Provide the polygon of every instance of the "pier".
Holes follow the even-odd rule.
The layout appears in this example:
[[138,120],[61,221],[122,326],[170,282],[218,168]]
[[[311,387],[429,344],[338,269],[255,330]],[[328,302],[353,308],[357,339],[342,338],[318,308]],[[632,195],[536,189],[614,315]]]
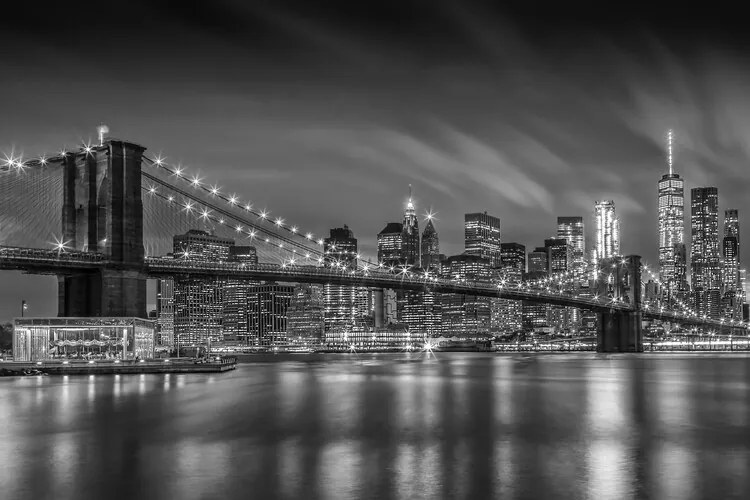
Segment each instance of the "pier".
[[27,362],[5,361],[0,363],[0,376],[8,376],[38,374],[61,375],[91,375],[169,373],[219,373],[236,369],[237,357],[213,357],[206,360],[187,358],[174,358],[139,360],[58,360]]

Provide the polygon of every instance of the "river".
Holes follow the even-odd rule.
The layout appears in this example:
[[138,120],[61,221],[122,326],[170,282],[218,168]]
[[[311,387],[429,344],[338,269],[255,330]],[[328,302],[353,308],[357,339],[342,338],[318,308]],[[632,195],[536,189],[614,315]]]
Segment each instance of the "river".
[[750,355],[652,354],[643,355],[437,353],[428,357],[424,354],[338,355],[258,357],[225,374],[138,375],[0,378],[0,499],[80,499],[377,498],[488,498],[655,499],[750,498]]

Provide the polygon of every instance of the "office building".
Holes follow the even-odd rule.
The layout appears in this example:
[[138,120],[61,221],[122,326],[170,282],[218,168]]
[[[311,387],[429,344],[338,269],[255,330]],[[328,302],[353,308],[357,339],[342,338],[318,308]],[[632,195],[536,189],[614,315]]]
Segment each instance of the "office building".
[[[355,326],[355,287],[348,285],[342,285],[327,283],[324,287],[324,300],[325,330],[340,329],[349,330]],[[358,243],[353,232],[346,225],[341,228],[334,228],[330,230],[330,236],[324,239],[324,264],[329,267],[353,269],[357,268],[358,250]]]
[[413,201],[411,189],[411,185],[409,185],[409,198],[404,213],[402,228],[402,237],[401,262],[406,265],[411,267],[416,266],[420,266],[420,237],[418,221],[415,208]]
[[248,344],[265,347],[269,347],[287,344],[287,311],[294,292],[294,286],[271,283],[264,284],[248,287],[248,306],[249,328],[252,337]]
[[720,306],[721,274],[720,265],[718,201],[718,189],[714,187],[699,187],[691,189],[691,249],[690,254],[691,276],[691,286],[695,310],[698,314],[713,318],[719,318]]
[[[526,247],[518,242],[501,243],[501,268],[499,274],[500,284],[504,287],[512,288],[521,282],[526,271]],[[491,330],[496,333],[513,333],[522,329],[522,302],[517,300],[501,299],[494,299],[491,305]]]
[[[209,338],[213,341],[221,341],[223,337],[222,323],[223,317],[225,279],[216,277],[177,277],[174,283],[174,329],[175,341],[180,347],[206,343]],[[190,230],[183,235],[176,235],[173,239],[173,255],[175,259],[203,262],[224,262],[229,260],[230,248],[235,245],[233,240],[216,236],[200,230]]]
[[402,264],[403,233],[403,224],[392,222],[386,225],[377,235],[378,255],[378,262],[386,266],[398,266]]
[[491,269],[495,269],[501,267],[501,234],[500,219],[484,212],[482,213],[473,213],[465,214],[464,220],[465,250],[465,254],[480,257],[489,261]]
[[421,247],[421,267],[426,270],[433,271],[438,271],[440,266],[440,257],[439,238],[432,219],[428,219],[426,226],[422,234]]
[[686,268],[681,260],[685,252],[684,227],[684,183],[681,177],[674,172],[673,165],[672,142],[673,137],[671,129],[668,134],[668,172],[662,176],[658,184],[659,280],[662,284],[660,292],[665,300],[670,301],[675,298],[684,300],[687,290],[687,283]]
[[[248,288],[259,283],[249,280],[230,277],[225,280],[223,291],[223,310],[222,337],[225,342],[239,343],[247,345],[253,343],[254,335],[251,331],[249,321],[248,296]],[[257,251],[254,246],[238,246],[234,245],[229,247],[229,261],[251,265],[258,265]]]
[[595,202],[595,213],[596,233],[594,253],[594,258],[597,262],[602,259],[620,255],[620,234],[619,221],[616,217],[614,200],[600,200]]
[[161,345],[170,347],[174,345],[174,278],[159,278],[156,283],[157,287],[156,294],[156,321],[157,343]]
[[[443,294],[442,299],[442,332],[446,337],[455,335],[473,337],[490,334],[491,307],[489,298],[472,295],[454,294]],[[449,257],[444,261],[441,270],[441,277],[447,279],[473,281],[481,283],[491,283],[491,274],[490,261],[477,255],[462,254]]]
[[309,347],[320,345],[324,339],[324,291],[322,285],[312,284],[298,284],[294,288],[287,311],[287,337],[290,344]]
[[557,217],[557,238],[566,240],[572,249],[573,264],[582,265],[585,261],[586,252],[585,241],[584,222],[583,217],[573,216]]

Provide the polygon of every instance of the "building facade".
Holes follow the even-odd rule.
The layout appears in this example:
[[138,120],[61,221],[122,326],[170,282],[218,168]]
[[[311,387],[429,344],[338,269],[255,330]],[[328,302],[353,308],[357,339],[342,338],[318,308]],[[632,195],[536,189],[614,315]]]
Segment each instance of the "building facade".
[[[223,341],[223,317],[225,280],[221,278],[201,277],[178,277],[174,283],[174,327],[175,343],[181,346],[202,344],[208,341]],[[173,236],[173,258],[201,262],[224,262],[229,260],[230,248],[235,245],[233,240],[216,236],[200,230],[189,230],[186,234]]]
[[496,269],[501,267],[501,233],[500,218],[484,213],[473,213],[465,214],[464,220],[465,252],[467,255],[476,256],[488,260],[491,268]]
[[584,223],[584,217],[572,216],[557,217],[557,239],[566,239],[572,250],[573,262],[580,265],[584,263],[586,258],[586,253]]
[[595,202],[595,208],[594,212],[596,225],[596,233],[594,253],[594,260],[597,262],[602,259],[620,255],[620,232],[619,221],[616,215],[614,201],[610,200],[600,200]]
[[720,313],[721,274],[720,263],[718,201],[718,189],[714,187],[700,187],[691,189],[691,248],[690,255],[691,277],[691,286],[695,310],[700,315],[705,315],[711,318],[718,318]]

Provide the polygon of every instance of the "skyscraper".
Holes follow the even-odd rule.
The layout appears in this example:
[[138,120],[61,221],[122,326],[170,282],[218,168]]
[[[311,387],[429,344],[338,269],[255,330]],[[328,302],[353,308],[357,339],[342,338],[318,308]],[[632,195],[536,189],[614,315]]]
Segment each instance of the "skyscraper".
[[[442,299],[442,330],[444,335],[450,336],[455,335],[474,336],[478,334],[488,334],[490,330],[491,311],[489,298],[474,295],[454,294],[443,294]],[[441,278],[474,281],[480,283],[491,283],[491,271],[488,260],[474,255],[461,254],[449,257],[445,260],[441,268]]]
[[421,248],[421,268],[428,270],[438,270],[440,263],[440,255],[438,234],[434,226],[432,218],[428,219],[428,220],[422,235]]
[[696,312],[700,315],[705,315],[712,318],[718,318],[720,307],[721,274],[720,269],[719,234],[718,199],[718,189],[714,187],[699,187],[691,189],[691,250],[690,254],[691,276],[691,285]]
[[684,228],[684,183],[681,177],[673,171],[672,132],[671,129],[668,133],[667,155],[668,163],[668,172],[662,176],[658,183],[658,222],[659,244],[659,280],[662,284],[662,293],[668,301],[675,297],[682,300],[686,291],[686,268],[680,264],[681,255],[685,253]]
[[[526,247],[521,244],[512,242],[501,244],[501,260],[500,281],[503,286],[512,287],[521,282],[526,271]],[[522,301],[503,299],[499,299],[493,304],[492,315],[492,321],[493,331],[509,333],[522,329]]]
[[594,260],[598,262],[600,259],[616,256],[620,254],[620,234],[619,221],[616,216],[614,200],[600,200],[595,202],[596,236],[594,254]]
[[402,264],[403,230],[403,224],[392,222],[386,225],[377,235],[378,255],[378,261],[386,266],[397,266]]
[[[354,326],[355,314],[355,287],[348,285],[325,283],[324,291],[325,331],[336,329],[348,330]],[[331,267],[345,267],[353,269],[357,266],[358,243],[352,231],[345,224],[343,228],[334,228],[330,230],[330,236],[324,239],[324,251],[325,265]]]
[[741,319],[741,305],[745,299],[744,290],[741,283],[740,274],[739,218],[737,209],[726,209],[725,213],[724,226],[724,236],[722,242],[723,265],[722,272],[722,314],[736,319]]
[[[225,280],[221,278],[183,277],[174,279],[174,331],[176,341],[182,346],[197,343],[204,343],[209,338],[213,341],[222,341],[223,297]],[[233,240],[215,236],[204,231],[191,229],[186,234],[173,236],[173,258],[205,262],[223,262],[229,259],[230,247],[235,245]]]
[[571,216],[557,217],[557,238],[565,239],[572,248],[573,259],[573,263],[579,265],[585,262],[585,243],[584,222],[583,217]]
[[403,263],[409,266],[420,266],[420,237],[418,221],[412,197],[411,186],[409,184],[409,198],[404,213],[404,217],[402,226],[402,257]]
[[[549,326],[547,317],[548,305],[546,304],[527,301],[523,301],[523,313],[522,321],[524,330],[531,331],[537,331]],[[537,280],[545,277],[549,275],[550,252],[548,247],[538,247],[533,251],[528,253],[528,268],[527,279],[532,280]]]
[[[246,344],[251,344],[255,337],[250,330],[248,303],[248,288],[258,283],[248,280],[229,277],[224,284],[223,295],[223,310],[222,331],[224,340]],[[256,248],[252,246],[230,246],[229,261],[243,263],[249,265],[257,265],[258,261]]]
[[294,289],[287,311],[287,337],[289,342],[296,345],[311,346],[322,344],[324,336],[324,295],[322,286],[314,284],[298,284]]
[[740,286],[740,263],[739,259],[740,255],[739,221],[737,209],[725,209],[724,232],[723,244],[724,272],[723,281],[726,288],[733,290],[737,290]]
[[468,255],[477,256],[488,260],[492,269],[501,268],[501,234],[500,219],[484,212],[482,213],[473,213],[465,214],[465,253]]
[[248,303],[249,329],[254,338],[250,343],[255,345],[266,346],[278,345],[287,343],[287,310],[294,292],[294,286],[272,283],[264,283],[264,284],[248,287]]
[[174,345],[174,278],[161,278],[157,280],[157,296],[156,300],[157,312],[157,330],[159,335],[158,340],[161,345],[168,346]]

